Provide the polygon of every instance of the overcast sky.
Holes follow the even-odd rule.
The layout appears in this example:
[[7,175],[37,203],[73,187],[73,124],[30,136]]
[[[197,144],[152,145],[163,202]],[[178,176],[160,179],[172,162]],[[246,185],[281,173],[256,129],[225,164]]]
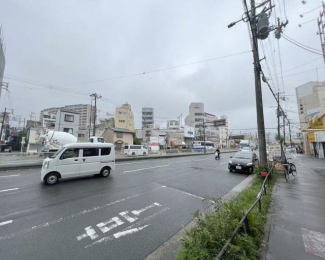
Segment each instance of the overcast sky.
[[[6,64],[4,81],[9,82],[10,99],[4,91],[0,100],[1,111],[6,107],[14,108],[15,114],[28,118],[31,111],[39,115],[40,110],[50,107],[90,102],[89,94],[96,92],[106,98],[98,102],[102,116],[107,112],[114,113],[116,106],[128,101],[131,105],[136,119],[137,128],[141,125],[141,107],[146,106],[154,107],[157,124],[169,119],[177,118],[182,112],[184,118],[188,113],[188,107],[191,102],[204,102],[206,112],[218,115],[228,114],[230,129],[256,128],[255,94],[252,53],[247,53],[157,72],[142,74],[141,73],[244,52],[251,50],[247,23],[241,22],[228,30],[228,24],[241,18],[243,13],[243,1],[235,0],[167,0],[163,1],[151,0],[131,0],[125,1],[95,0],[11,0],[0,2],[0,23],[3,29],[6,47]],[[308,52],[281,38],[279,42],[284,79],[284,89],[288,98],[287,109],[297,111],[295,93],[296,87],[310,81],[324,80],[324,63],[322,56]],[[316,18],[320,9],[309,13],[300,19],[299,15],[321,5],[321,1],[310,0],[304,5],[299,1],[286,1],[276,0],[275,14],[285,20],[286,14],[290,22],[285,31],[286,35],[308,46],[320,50],[320,39],[316,34],[317,26],[316,20],[306,24],[299,28],[298,24]],[[278,44],[272,32],[267,40],[262,41],[272,75],[281,75]],[[276,127],[275,107],[276,103],[267,86],[263,83],[263,95],[265,122],[267,129]],[[269,81],[276,90],[278,85],[283,92],[281,76],[277,81]],[[297,112],[288,114],[294,122],[298,122]],[[57,85],[73,90],[69,92],[58,90]],[[261,61],[266,74],[269,74],[265,61]],[[274,24],[274,10],[269,23]],[[34,84],[27,84],[24,80],[31,80]],[[260,58],[265,56],[260,47]],[[320,68],[317,77],[316,67]],[[310,62],[296,69],[291,69]],[[40,86],[39,82],[47,83]]]

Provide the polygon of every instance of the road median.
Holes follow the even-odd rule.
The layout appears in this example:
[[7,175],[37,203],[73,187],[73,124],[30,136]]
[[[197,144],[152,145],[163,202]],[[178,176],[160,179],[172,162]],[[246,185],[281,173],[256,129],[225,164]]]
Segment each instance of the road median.
[[[179,153],[175,154],[166,154],[156,155],[138,156],[118,157],[116,158],[116,162],[132,161],[141,160],[156,159],[175,158],[180,157],[209,155],[213,155],[213,153],[206,153],[208,154],[200,153]],[[14,161],[10,161],[6,163],[0,163],[0,171],[13,170],[27,168],[39,168],[42,166],[43,158],[39,159],[28,160]],[[227,151],[222,151],[222,153],[232,153],[237,151],[231,150]]]

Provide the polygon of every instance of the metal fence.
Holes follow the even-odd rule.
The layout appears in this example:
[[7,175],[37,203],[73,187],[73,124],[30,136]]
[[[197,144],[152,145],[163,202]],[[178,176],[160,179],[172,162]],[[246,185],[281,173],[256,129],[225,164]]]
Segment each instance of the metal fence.
[[238,232],[242,230],[246,233],[247,233],[248,223],[248,216],[250,213],[255,207],[258,204],[260,212],[262,208],[262,201],[261,201],[264,194],[266,195],[267,190],[267,186],[269,186],[269,180],[273,170],[274,166],[272,164],[271,168],[268,173],[263,182],[260,192],[259,192],[255,201],[247,211],[242,218],[233,232],[231,236],[221,250],[215,259],[216,260],[220,260],[225,254],[229,246],[234,238]]

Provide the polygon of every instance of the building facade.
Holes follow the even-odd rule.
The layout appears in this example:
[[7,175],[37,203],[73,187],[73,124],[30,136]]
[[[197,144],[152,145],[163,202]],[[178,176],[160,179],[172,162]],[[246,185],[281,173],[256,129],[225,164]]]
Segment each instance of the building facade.
[[[297,87],[296,90],[296,94],[298,110],[300,127],[303,132],[303,143],[306,154],[311,155],[315,157],[322,157],[324,156],[322,152],[321,153],[319,147],[317,140],[320,140],[320,137],[322,134],[316,134],[316,132],[324,131],[321,126],[317,126],[311,127],[313,124],[312,119],[318,116],[323,112],[325,105],[325,82],[318,82],[312,81]],[[316,136],[319,138],[317,139]]]
[[167,129],[181,130],[180,129],[180,124],[179,120],[168,120],[167,123]]
[[0,98],[1,96],[2,89],[3,83],[3,79],[5,67],[6,63],[5,54],[4,46],[2,34],[2,31],[0,31]]
[[133,134],[134,132],[127,129],[123,129],[114,127],[110,127],[106,129],[102,136],[104,137],[106,142],[114,144],[115,148],[117,151],[121,151],[124,146],[127,145],[132,145],[133,143]]
[[118,128],[123,129],[127,129],[133,132],[135,131],[134,121],[134,117],[131,109],[131,105],[127,103],[121,106],[116,108],[115,117],[115,127]]
[[146,107],[142,108],[142,128],[151,127],[153,128],[154,124],[154,109],[149,107]]
[[80,114],[77,112],[69,110],[63,109],[58,109],[57,112],[56,116],[55,129],[57,131],[70,133],[71,134],[78,138],[79,130],[79,126]]

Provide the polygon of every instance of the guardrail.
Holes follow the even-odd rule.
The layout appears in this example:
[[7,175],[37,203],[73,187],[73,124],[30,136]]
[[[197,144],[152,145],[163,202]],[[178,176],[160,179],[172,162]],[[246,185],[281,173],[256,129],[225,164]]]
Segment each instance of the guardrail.
[[257,196],[257,198],[250,208],[247,211],[244,215],[228,240],[219,253],[215,259],[215,260],[219,260],[223,257],[232,241],[238,232],[242,229],[243,229],[245,233],[247,233],[248,223],[248,216],[253,209],[254,209],[258,203],[260,212],[262,208],[262,204],[261,200],[264,194],[266,195],[267,190],[266,183],[266,181],[269,187],[269,180],[273,170],[274,166],[272,164],[271,168],[268,173],[264,180],[260,191]]

